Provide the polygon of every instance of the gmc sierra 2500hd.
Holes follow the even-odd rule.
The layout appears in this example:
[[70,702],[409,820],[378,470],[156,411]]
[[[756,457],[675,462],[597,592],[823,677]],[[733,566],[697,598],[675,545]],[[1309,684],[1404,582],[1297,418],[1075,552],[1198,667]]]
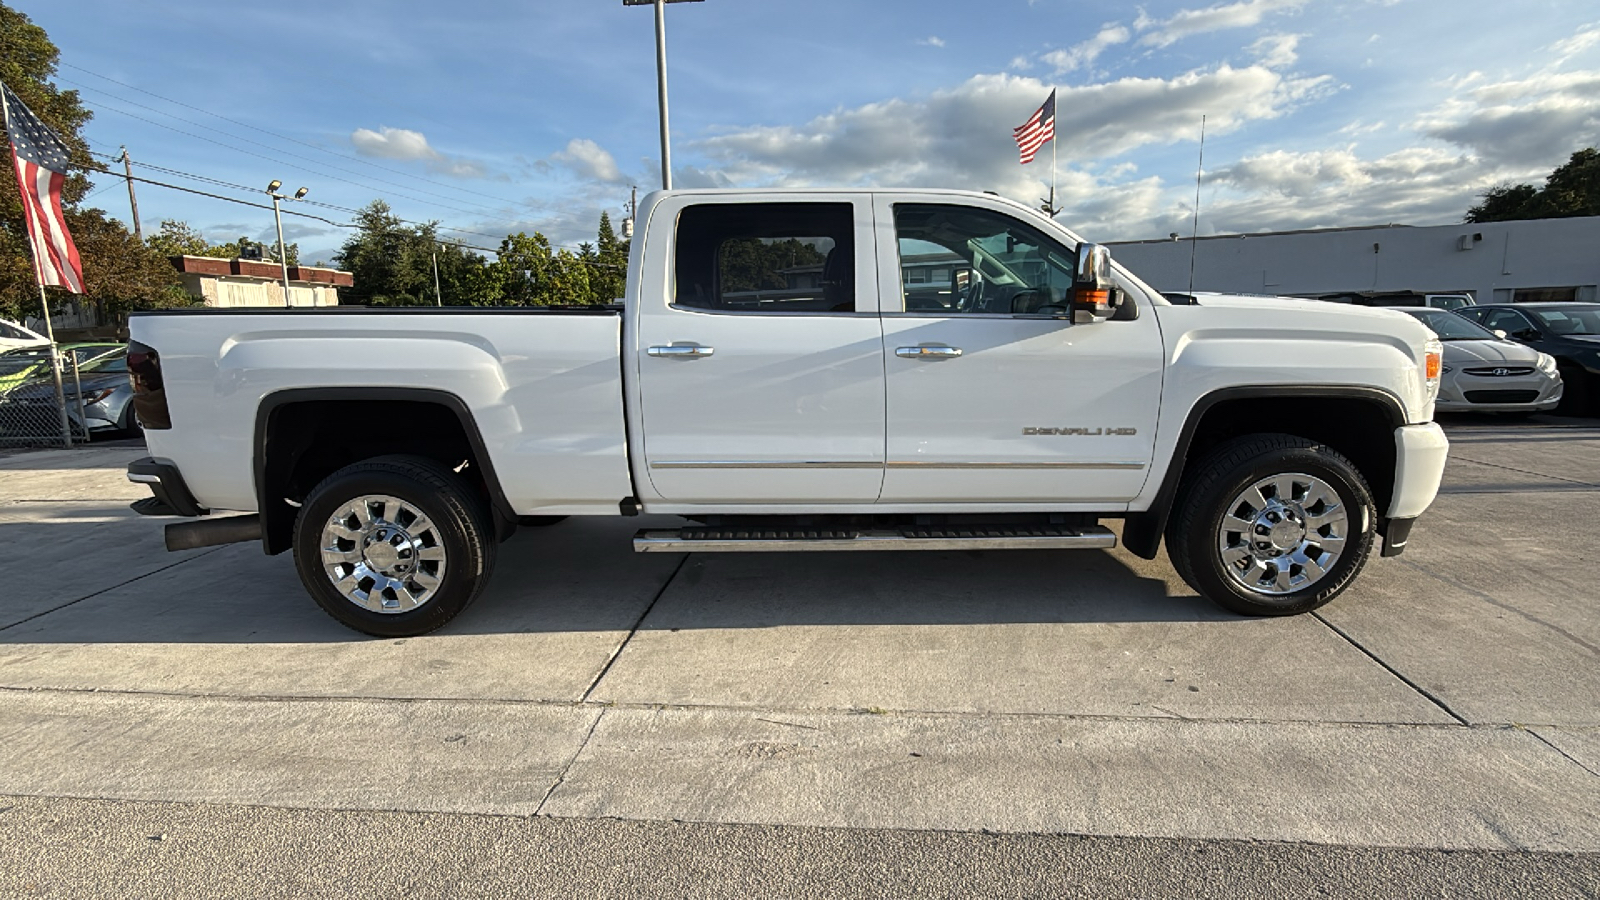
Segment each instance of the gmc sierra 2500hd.
[[207,518],[167,526],[169,549],[259,539],[269,555],[291,550],[306,590],[338,621],[376,636],[421,635],[451,620],[484,588],[500,543],[517,528],[571,515],[672,514],[689,520],[682,529],[639,531],[633,542],[639,552],[1106,548],[1117,538],[1100,520],[1120,519],[1127,549],[1152,559],[1164,536],[1174,567],[1194,590],[1241,614],[1272,615],[1310,611],[1337,596],[1364,566],[1377,534],[1393,556],[1437,492],[1449,445],[1432,418],[1441,348],[1424,327],[1403,313],[1301,301],[1211,296],[1176,306],[1056,222],[1000,197],[961,191],[659,191],[642,203],[621,307],[553,310],[472,308],[161,311],[133,317],[129,362],[150,455],[129,466],[129,478],[153,488],[141,512]]

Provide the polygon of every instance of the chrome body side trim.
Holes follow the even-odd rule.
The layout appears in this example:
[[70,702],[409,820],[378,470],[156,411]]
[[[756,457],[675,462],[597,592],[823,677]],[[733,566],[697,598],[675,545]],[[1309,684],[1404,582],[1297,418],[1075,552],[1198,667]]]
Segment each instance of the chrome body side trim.
[[1139,461],[1072,461],[1050,462],[946,462],[924,461],[889,461],[886,466],[894,468],[935,469],[978,469],[1001,470],[1058,469],[1099,469],[1134,470],[1146,468],[1146,463]]
[[650,461],[650,468],[655,469],[875,469],[882,468],[883,463],[876,461],[759,461],[737,460],[674,460],[670,461]]

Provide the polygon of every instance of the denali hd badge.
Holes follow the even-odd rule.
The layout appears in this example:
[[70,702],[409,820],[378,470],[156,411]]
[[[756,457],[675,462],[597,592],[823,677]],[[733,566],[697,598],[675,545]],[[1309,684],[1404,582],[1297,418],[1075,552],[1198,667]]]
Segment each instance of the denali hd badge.
[[1116,435],[1129,436],[1137,434],[1137,428],[1122,428],[1032,427],[1026,427],[1021,431],[1025,435],[1095,436],[1108,435]]

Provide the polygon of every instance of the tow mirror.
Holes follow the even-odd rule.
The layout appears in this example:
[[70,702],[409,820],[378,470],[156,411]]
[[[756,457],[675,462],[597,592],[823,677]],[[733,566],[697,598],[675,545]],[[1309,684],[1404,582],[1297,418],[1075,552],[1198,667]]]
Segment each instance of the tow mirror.
[[1110,317],[1121,304],[1122,298],[1111,277],[1110,250],[1100,244],[1084,243],[1078,246],[1078,261],[1071,304],[1073,324],[1089,324],[1103,321]]

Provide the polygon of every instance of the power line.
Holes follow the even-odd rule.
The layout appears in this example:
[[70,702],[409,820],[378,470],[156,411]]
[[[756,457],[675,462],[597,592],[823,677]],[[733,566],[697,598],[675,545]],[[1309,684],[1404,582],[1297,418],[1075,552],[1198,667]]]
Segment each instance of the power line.
[[[233,124],[313,149],[325,154],[461,193],[471,194],[504,203],[505,198],[434,180],[359,158],[335,152],[324,147],[231,118],[200,107],[189,104],[69,63],[62,65],[175,105],[203,113]],[[542,208],[538,205],[523,201],[520,205]]]
[[[236,153],[240,153],[293,169],[369,190],[378,190],[369,185],[322,171],[291,163],[225,143],[216,139],[184,130],[119,108],[101,103],[100,107],[174,132],[189,137],[215,144]],[[433,206],[469,215],[482,215],[473,211],[391,190],[394,195],[427,206]],[[295,154],[289,155],[304,159]],[[490,212],[494,209],[485,206]],[[373,179],[384,183],[381,179]]]

